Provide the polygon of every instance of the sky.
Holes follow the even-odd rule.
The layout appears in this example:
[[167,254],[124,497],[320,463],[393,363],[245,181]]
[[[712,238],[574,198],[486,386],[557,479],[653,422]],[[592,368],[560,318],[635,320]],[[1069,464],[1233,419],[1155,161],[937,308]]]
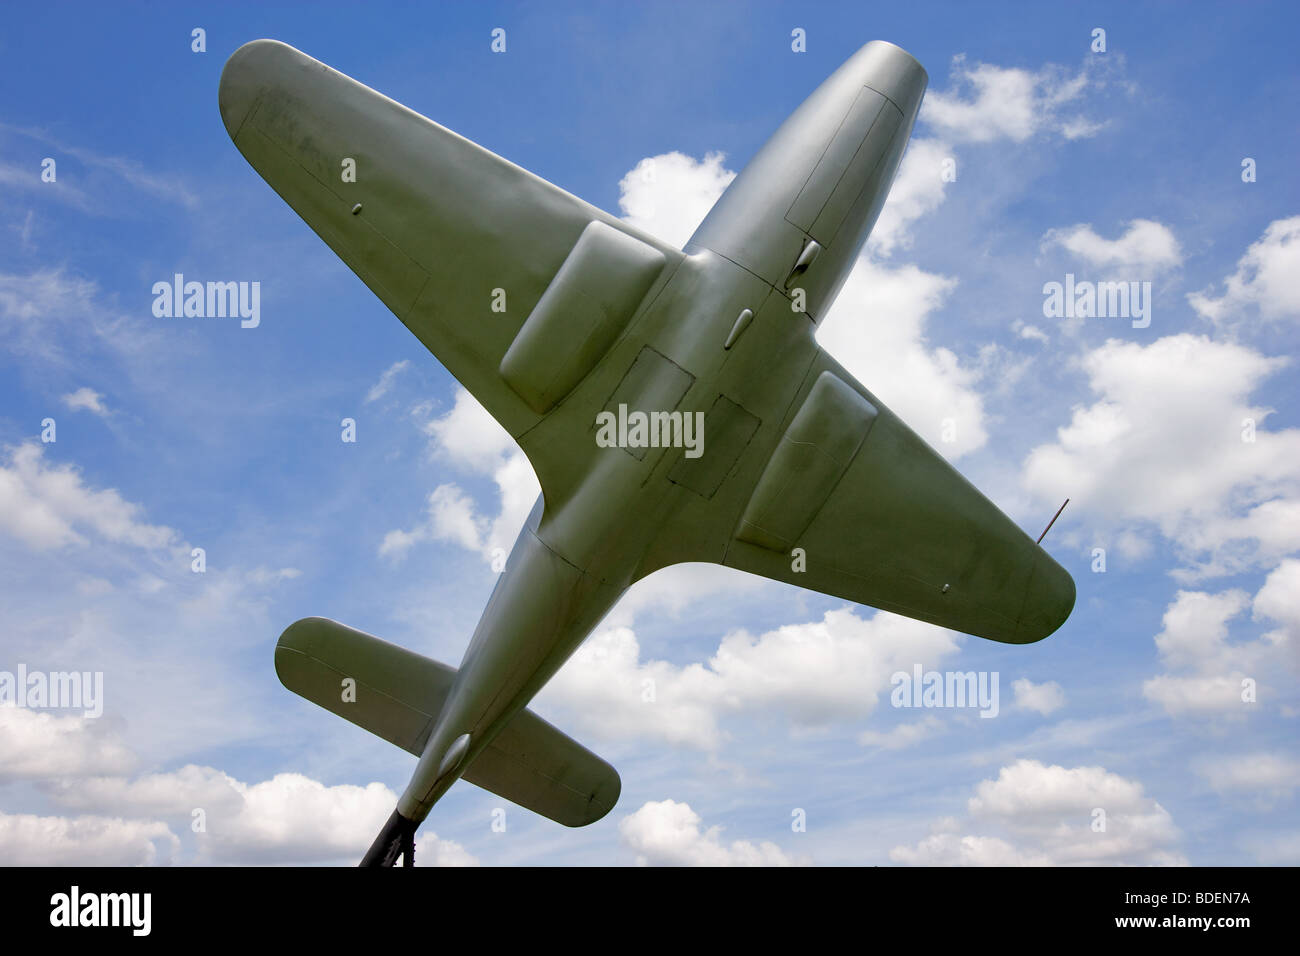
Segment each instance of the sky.
[[[1195,865],[1300,863],[1297,672],[1300,668],[1300,205],[1293,4],[995,4],[789,4],[28,4],[11,11],[0,45],[0,695],[7,674],[89,673],[100,692],[72,707],[0,706],[0,864],[355,864],[391,810],[416,760],[286,691],[274,675],[272,650],[282,629],[304,615],[326,616],[456,666],[495,581],[492,553],[512,543],[539,489],[515,443],[242,159],[220,122],[216,90],[225,58],[249,39],[279,38],[609,212],[679,246],[784,117],[864,42],[889,39],[921,60],[931,82],[889,201],[847,284],[817,332],[820,343],[1034,537],[1068,497],[1071,501],[1043,543],[1077,581],[1077,607],[1060,631],[1034,646],[996,644],[712,565],[673,566],[637,583],[534,702],[534,709],[617,767],[624,785],[618,806],[596,825],[570,830],[459,782],[420,829],[420,865]],[[259,321],[156,317],[152,287],[174,277],[260,283]],[[899,706],[898,677],[917,669],[997,680],[993,708]],[[1049,288],[1069,282],[1136,282],[1144,316],[1054,314]]]

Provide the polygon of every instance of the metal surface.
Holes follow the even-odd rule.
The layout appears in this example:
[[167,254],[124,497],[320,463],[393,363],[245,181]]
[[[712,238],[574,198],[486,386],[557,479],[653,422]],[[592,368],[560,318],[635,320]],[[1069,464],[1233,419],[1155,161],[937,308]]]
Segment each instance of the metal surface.
[[[683,250],[673,249],[284,44],[263,40],[243,46],[228,60],[220,85],[220,109],[231,138],[250,163],[519,442],[543,488],[456,671],[329,622],[293,625],[282,637],[276,663],[287,686],[419,755],[418,767],[367,861],[392,863],[406,836],[457,778],[497,781],[497,791],[569,826],[590,823],[612,808],[620,787],[613,769],[523,708],[630,586],[657,569],[686,560],[715,562],[1006,643],[1032,643],[1057,630],[1074,607],[1074,584],[1065,570],[815,343],[814,328],[842,286],[879,213],[905,147],[928,80],[918,62],[891,43],[868,43],[811,94],[732,183]],[[316,682],[363,670],[369,692],[402,705],[337,706]],[[659,423],[671,441],[639,441],[635,413]],[[337,170],[345,156],[356,161],[357,182],[342,183]],[[618,443],[599,441],[599,423],[617,420]],[[509,301],[505,313],[490,307],[499,288]],[[310,634],[318,650],[296,659]]]

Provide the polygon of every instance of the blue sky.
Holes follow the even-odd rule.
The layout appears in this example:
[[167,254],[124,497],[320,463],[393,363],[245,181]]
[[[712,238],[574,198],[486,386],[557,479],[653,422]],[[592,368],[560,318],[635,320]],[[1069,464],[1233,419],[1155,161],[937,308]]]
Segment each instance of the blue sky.
[[[931,81],[908,155],[867,251],[818,335],[821,343],[1034,536],[1066,496],[1073,500],[1045,543],[1077,580],[1078,607],[1060,632],[1032,647],[999,646],[721,569],[672,568],[639,584],[535,703],[539,711],[616,765],[624,781],[620,805],[596,826],[572,831],[508,806],[504,833],[491,828],[498,798],[460,783],[424,824],[421,862],[504,864],[767,863],[1300,863],[1296,673],[1300,666],[1300,429],[1297,413],[1300,244],[1293,8],[1285,4],[898,5],[714,4],[466,5],[24,6],[0,43],[0,671],[103,671],[103,714],[0,707],[0,862],[354,863],[404,787],[413,759],[284,691],[273,673],[271,648],[283,627],[304,615],[326,615],[455,665],[494,583],[491,549],[511,542],[535,491],[526,463],[441,366],[251,169],[230,142],[216,109],[219,71],[233,49],[258,36],[281,39],[593,203],[678,244],[783,118],[863,42],[890,39],[921,60]],[[199,280],[259,281],[262,322],[155,318],[150,287],[178,272]],[[891,707],[890,675],[913,667],[999,674],[1000,714]],[[1151,323],[1045,317],[1043,285],[1065,278],[1151,283]],[[358,441],[340,442],[342,418],[356,419]],[[489,51],[494,27],[506,29],[506,53]],[[791,51],[792,29],[807,31],[807,52]],[[191,572],[192,548],[205,549],[207,571]],[[206,52],[191,51],[192,28],[206,30]]]

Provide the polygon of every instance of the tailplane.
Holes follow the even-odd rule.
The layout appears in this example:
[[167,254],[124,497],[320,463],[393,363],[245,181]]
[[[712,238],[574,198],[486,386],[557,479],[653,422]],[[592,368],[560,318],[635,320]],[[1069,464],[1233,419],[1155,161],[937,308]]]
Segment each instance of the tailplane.
[[[286,688],[416,756],[421,756],[455,681],[457,670],[336,622],[314,616],[293,623],[281,635],[274,655],[277,674]],[[516,714],[462,772],[462,779],[566,826],[577,827],[596,822],[613,808],[622,786],[615,768],[527,709]],[[400,855],[409,862],[416,823],[394,813],[365,857],[376,865],[390,865]]]

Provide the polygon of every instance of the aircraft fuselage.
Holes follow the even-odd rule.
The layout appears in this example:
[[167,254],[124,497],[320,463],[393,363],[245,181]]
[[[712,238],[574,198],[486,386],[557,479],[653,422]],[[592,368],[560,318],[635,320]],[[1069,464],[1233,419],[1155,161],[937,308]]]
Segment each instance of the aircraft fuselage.
[[[692,500],[712,497],[761,421],[781,421],[806,383],[802,377],[763,375],[771,356],[811,370],[816,355],[815,326],[844,282],[880,210],[907,139],[926,76],[914,59],[888,43],[865,46],[820,86],[785,122],[730,187],[687,245],[670,278],[604,361],[631,363],[605,408],[701,417],[704,455],[671,448],[603,447],[591,422],[592,441],[551,466],[580,478],[550,482],[573,491],[560,501],[537,501],[489,600],[415,774],[397,806],[403,817],[419,822],[457,777],[559,669],[634,581],[668,562],[674,543],[692,541]],[[515,437],[533,462],[547,462],[548,431],[571,427],[557,414]],[[855,149],[878,153],[873,162],[853,164]]]

